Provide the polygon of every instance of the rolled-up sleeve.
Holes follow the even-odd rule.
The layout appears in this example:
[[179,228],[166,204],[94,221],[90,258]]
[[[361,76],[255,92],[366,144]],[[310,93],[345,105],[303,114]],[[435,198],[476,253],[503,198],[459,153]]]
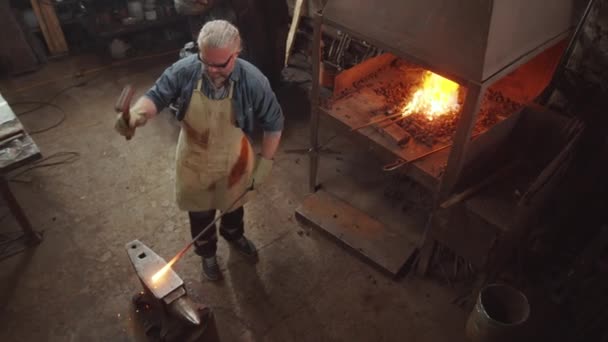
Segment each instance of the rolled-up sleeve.
[[284,116],[280,105],[274,92],[273,92],[267,79],[264,78],[259,80],[258,86],[253,89],[255,95],[254,98],[255,104],[254,102],[255,116],[258,123],[265,132],[275,132],[282,131],[284,126]]
[[179,90],[179,82],[176,65],[172,65],[171,67],[167,68],[157,80],[151,89],[146,92],[145,96],[154,102],[158,112],[160,112],[170,104],[172,100],[178,96]]

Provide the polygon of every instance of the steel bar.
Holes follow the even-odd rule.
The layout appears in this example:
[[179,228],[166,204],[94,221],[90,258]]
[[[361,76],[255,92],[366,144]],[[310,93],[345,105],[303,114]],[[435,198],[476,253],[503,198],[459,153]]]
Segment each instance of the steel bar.
[[216,222],[220,220],[223,216],[230,212],[233,207],[253,188],[247,188],[223,213],[219,215],[210,223],[198,234],[184,247],[172,258],[168,265],[172,265],[180,259],[194,244],[198,239],[212,227],[214,227]]
[[479,110],[481,104],[481,100],[485,91],[485,87],[478,84],[470,83],[466,84],[467,90],[466,98],[457,124],[456,131],[453,138],[453,143],[454,148],[450,151],[447,164],[446,169],[441,181],[439,193],[439,200],[444,199],[451,192],[453,187],[457,182],[461,174],[469,144],[471,135]]
[[396,114],[390,115],[385,117],[374,120],[371,121],[367,123],[356,127],[351,129],[350,131],[352,132],[357,131],[366,127],[392,119],[397,117],[402,116],[405,118],[402,113],[398,113]]
[[320,80],[321,42],[322,16],[320,13],[316,13],[314,17],[314,30],[312,48],[312,71],[311,108],[311,130],[310,137],[311,151],[314,153],[310,153],[309,188],[311,192],[315,192],[317,185],[318,163],[319,163],[318,146],[319,120],[320,115],[319,108]]
[[[383,168],[384,171],[392,171],[397,169],[405,165],[410,163],[415,162],[428,156],[441,151],[454,145],[452,143],[430,151],[413,158],[409,160],[405,160],[401,159],[389,164],[385,165]],[[484,130],[483,132],[479,132],[475,134],[471,135],[471,139],[476,137],[485,132]]]
[[0,141],[0,147],[1,147],[13,141],[13,140],[20,139],[24,136],[24,133],[22,132],[13,132],[4,139]]

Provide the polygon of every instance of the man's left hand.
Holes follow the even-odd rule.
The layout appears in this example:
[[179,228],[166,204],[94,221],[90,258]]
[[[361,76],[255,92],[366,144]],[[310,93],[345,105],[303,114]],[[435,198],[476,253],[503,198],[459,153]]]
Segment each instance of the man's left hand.
[[273,165],[273,160],[265,158],[261,156],[257,158],[253,171],[252,176],[251,189],[255,189],[263,183],[270,173]]

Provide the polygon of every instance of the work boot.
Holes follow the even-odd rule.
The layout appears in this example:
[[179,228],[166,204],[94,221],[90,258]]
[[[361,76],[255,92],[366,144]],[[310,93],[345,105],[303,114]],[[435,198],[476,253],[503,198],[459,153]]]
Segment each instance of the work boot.
[[222,275],[218,264],[216,256],[211,256],[213,257],[203,257],[202,260],[203,269],[203,273],[209,280],[214,281],[221,279]]
[[237,251],[250,258],[256,258],[257,256],[257,251],[255,245],[249,240],[246,237],[242,236],[237,239],[238,240],[230,241],[229,240],[230,243]]

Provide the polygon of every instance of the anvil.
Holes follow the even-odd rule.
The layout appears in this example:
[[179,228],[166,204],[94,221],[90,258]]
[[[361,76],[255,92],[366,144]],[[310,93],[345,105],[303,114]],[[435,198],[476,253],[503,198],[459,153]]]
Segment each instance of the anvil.
[[189,299],[183,280],[171,269],[154,283],[151,278],[155,273],[167,264],[165,260],[140,241],[135,239],[125,245],[130,260],[138,277],[144,288],[144,290],[161,303],[161,306],[171,315],[191,324],[196,326],[201,324],[201,317],[197,309],[198,306]]

